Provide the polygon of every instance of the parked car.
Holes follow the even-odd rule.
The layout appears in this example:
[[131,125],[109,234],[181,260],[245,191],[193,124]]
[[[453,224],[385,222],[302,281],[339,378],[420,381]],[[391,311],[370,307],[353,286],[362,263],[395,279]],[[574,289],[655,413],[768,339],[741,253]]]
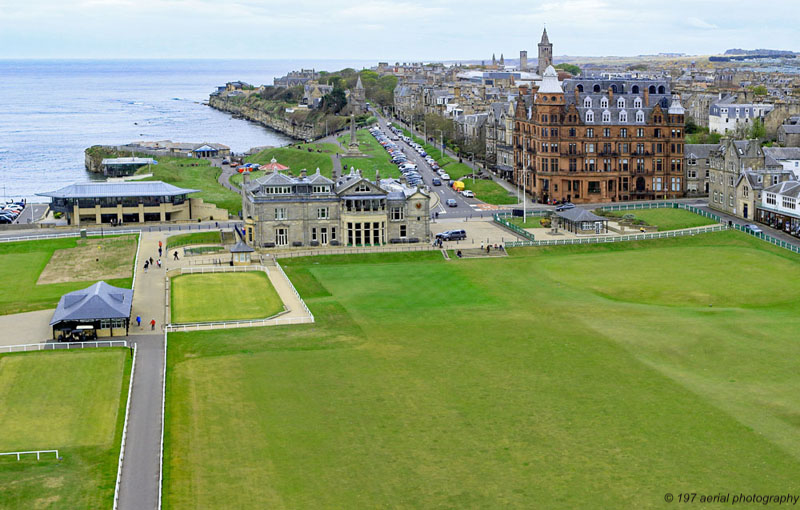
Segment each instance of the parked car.
[[575,208],[576,206],[570,202],[566,202],[566,203],[560,205],[555,208],[555,212],[559,212]]
[[449,199],[446,201],[446,205],[449,207],[457,207],[458,205],[456,200],[454,199]]
[[474,193],[470,190],[464,190],[461,192],[462,196],[463,196],[467,198],[473,198],[475,197]]
[[440,175],[441,179],[449,182],[450,178],[449,174],[442,172]]
[[449,230],[444,232],[436,234],[436,239],[441,239],[445,241],[462,240],[466,239],[467,237],[465,230]]
[[745,226],[744,224],[744,229],[753,233],[759,234],[763,233],[763,230],[759,227],[753,224],[746,224]]

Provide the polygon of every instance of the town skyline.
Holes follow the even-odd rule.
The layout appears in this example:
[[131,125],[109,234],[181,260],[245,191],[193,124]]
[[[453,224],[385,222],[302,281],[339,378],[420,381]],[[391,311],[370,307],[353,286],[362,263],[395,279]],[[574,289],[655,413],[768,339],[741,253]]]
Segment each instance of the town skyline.
[[[594,57],[651,55],[660,53],[717,54],[731,48],[796,50],[795,31],[789,22],[800,9],[794,1],[782,0],[771,2],[771,8],[754,12],[750,3],[713,1],[695,2],[677,0],[666,13],[637,1],[571,0],[563,2],[540,1],[521,7],[505,0],[497,3],[487,12],[483,3],[468,1],[455,5],[446,1],[372,2],[357,6],[349,2],[302,2],[302,6],[240,0],[220,8],[218,4],[203,0],[164,1],[92,0],[66,5],[48,0],[37,0],[23,4],[0,1],[4,14],[0,19],[0,58],[251,58],[282,59],[305,58],[332,59],[344,55],[363,60],[472,60],[490,57],[492,52],[514,58],[523,48],[532,51],[544,25],[553,38],[560,41],[556,56]],[[117,21],[137,30],[120,31]]]

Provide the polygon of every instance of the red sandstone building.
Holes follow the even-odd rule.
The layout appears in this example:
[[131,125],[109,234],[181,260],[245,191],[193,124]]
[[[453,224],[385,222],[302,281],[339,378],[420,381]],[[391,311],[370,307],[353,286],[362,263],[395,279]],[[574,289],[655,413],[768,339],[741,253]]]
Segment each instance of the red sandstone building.
[[608,79],[597,77],[572,78],[559,83],[555,69],[548,67],[542,80],[531,90],[523,86],[517,99],[514,130],[514,182],[526,189],[536,201],[544,203],[555,200],[583,203],[682,198],[686,188],[683,169],[684,111],[678,96],[671,96],[668,81],[643,79]]

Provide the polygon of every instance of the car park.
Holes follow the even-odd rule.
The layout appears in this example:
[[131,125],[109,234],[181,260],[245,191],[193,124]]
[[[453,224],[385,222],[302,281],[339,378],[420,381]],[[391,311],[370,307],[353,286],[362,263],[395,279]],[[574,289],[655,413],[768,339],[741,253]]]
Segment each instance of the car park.
[[461,192],[462,196],[463,196],[467,198],[473,198],[475,197],[474,193],[470,190],[464,190]]
[[452,199],[447,199],[446,204],[449,207],[457,207],[458,205],[456,200],[451,198]]

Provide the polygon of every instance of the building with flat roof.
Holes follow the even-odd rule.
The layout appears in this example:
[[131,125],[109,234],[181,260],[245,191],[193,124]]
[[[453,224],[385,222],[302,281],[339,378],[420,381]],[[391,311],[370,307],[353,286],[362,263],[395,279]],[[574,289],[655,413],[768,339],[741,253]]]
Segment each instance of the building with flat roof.
[[157,161],[151,158],[129,157],[123,157],[121,158],[104,158],[101,163],[102,165],[104,175],[116,177],[133,175],[137,170],[143,166],[157,164]]
[[134,182],[107,183],[99,182],[73,184],[51,192],[39,193],[37,195],[51,198],[50,210],[62,213],[66,216],[70,225],[91,224],[112,224],[177,221],[202,219],[219,220],[227,220],[228,212],[211,204],[204,204],[202,199],[188,198],[188,194],[200,192],[194,189],[184,189],[159,181],[138,181]]

